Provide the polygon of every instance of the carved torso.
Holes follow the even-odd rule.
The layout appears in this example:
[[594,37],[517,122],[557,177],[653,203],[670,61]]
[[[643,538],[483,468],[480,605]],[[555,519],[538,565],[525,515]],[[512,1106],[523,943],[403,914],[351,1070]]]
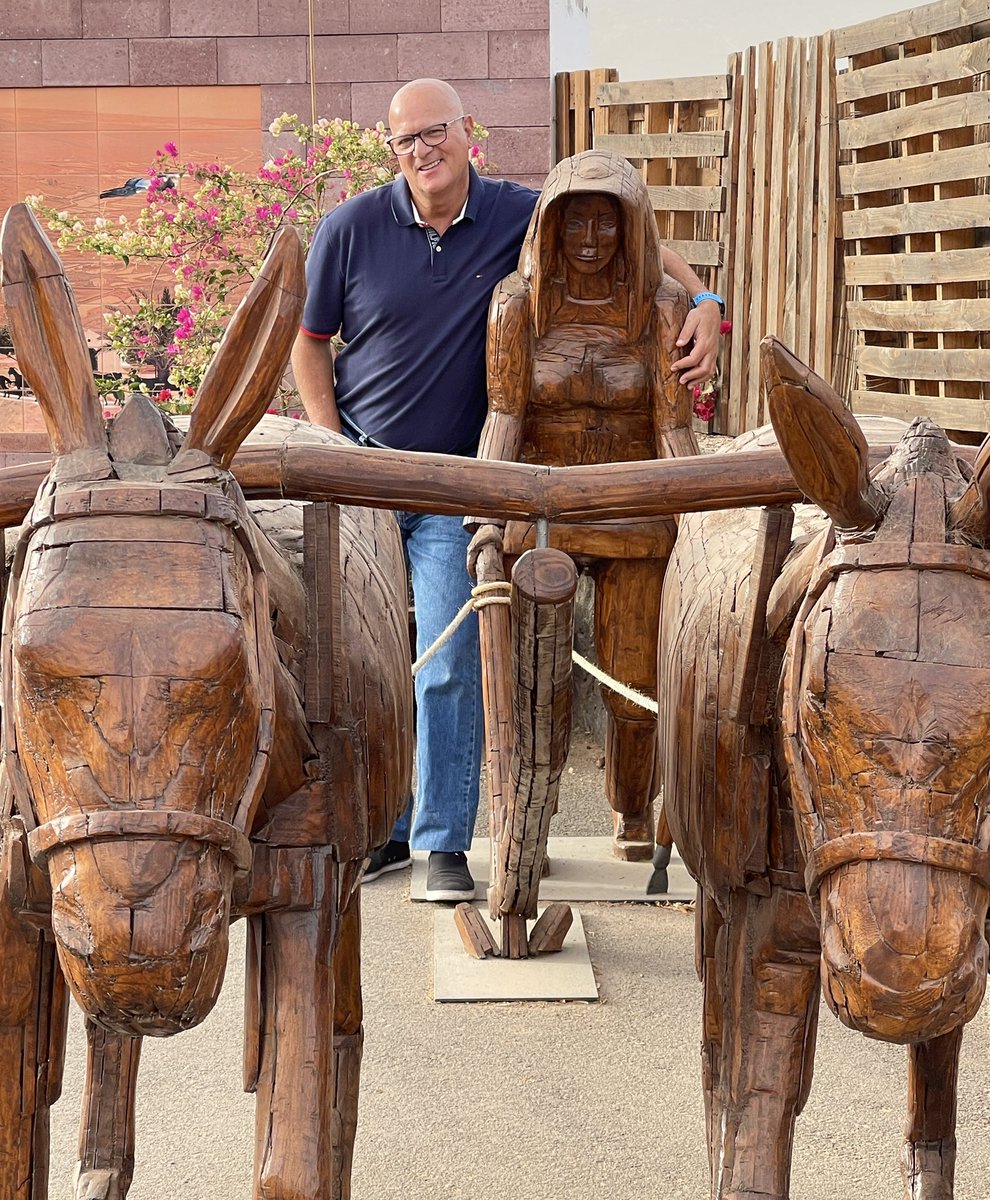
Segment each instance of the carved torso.
[[531,391],[524,424],[522,460],[556,465],[587,464],[642,460],[657,457],[651,387],[650,350],[647,337],[630,346],[618,331],[599,326],[582,326],[579,332],[573,327],[554,327],[535,346]]

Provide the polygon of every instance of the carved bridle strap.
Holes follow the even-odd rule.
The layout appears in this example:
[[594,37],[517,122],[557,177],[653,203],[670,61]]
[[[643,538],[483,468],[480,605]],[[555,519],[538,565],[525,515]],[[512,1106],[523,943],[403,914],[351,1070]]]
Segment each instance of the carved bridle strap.
[[[227,490],[171,483],[152,486],[111,481],[103,484],[59,487],[50,475],[41,486],[18,540],[6,594],[4,627],[0,653],[0,691],[6,765],[20,816],[36,840],[31,845],[32,859],[52,848],[58,842],[77,841],[96,836],[108,837],[127,832],[146,837],[185,836],[220,846],[243,871],[250,866],[251,852],[247,840],[234,824],[181,810],[116,810],[60,818],[38,828],[29,786],[19,755],[13,722],[11,643],[11,620],[31,538],[38,530],[64,519],[113,514],[167,516],[206,520],[229,528],[251,564],[257,621],[267,624],[269,609],[268,578],[245,522],[251,520],[240,488],[231,476]],[[273,656],[265,655],[255,643],[259,673],[261,713],[254,756],[243,793],[233,813],[234,821],[244,825],[264,787],[274,733],[275,689]],[[79,822],[94,828],[99,821],[104,833],[79,832]],[[157,829],[156,817],[182,826]],[[49,829],[47,849],[37,840],[43,829]],[[135,822],[133,830],[112,823],[116,819]]]
[[842,544],[823,557],[809,587],[805,610],[821,595],[825,588],[840,572],[855,570],[877,570],[900,569],[958,571],[990,581],[990,553],[971,546],[916,542],[909,543],[863,542]]
[[218,847],[232,861],[237,872],[247,872],[252,862],[252,851],[248,838],[228,822],[188,811],[141,809],[88,812],[63,816],[42,824],[28,834],[28,847],[32,860],[41,868],[45,868],[47,856],[54,850],[77,842],[126,837],[138,839],[186,838]]
[[815,848],[809,856],[805,873],[805,883],[808,894],[814,898],[822,881],[829,873],[846,864],[865,861],[893,861],[928,865],[941,869],[970,875],[990,889],[990,853],[974,845],[907,831],[855,832],[837,837]]

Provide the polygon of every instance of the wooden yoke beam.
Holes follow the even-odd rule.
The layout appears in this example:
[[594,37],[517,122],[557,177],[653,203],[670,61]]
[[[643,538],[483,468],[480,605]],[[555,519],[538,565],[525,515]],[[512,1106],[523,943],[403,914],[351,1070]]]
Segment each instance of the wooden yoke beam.
[[[485,519],[545,518],[559,523],[671,515],[687,512],[799,502],[803,497],[782,455],[775,449],[742,452],[728,456],[704,456],[591,466],[555,467],[350,446],[303,445],[283,449],[243,446],[234,459],[233,471],[249,499],[298,499],[451,514],[469,513]],[[23,519],[51,463],[47,460],[0,469],[0,526],[16,525]],[[870,446],[870,465],[883,461],[893,447],[889,444]],[[956,453],[971,459],[965,447],[954,447]]]

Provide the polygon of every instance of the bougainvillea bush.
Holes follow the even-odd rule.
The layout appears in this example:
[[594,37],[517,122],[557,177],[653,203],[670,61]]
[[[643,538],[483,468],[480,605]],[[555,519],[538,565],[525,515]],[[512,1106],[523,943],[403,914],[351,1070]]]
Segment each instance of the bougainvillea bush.
[[[320,120],[310,127],[294,115],[282,114],[270,126],[273,135],[294,134],[300,148],[282,152],[250,175],[219,163],[180,162],[177,146],[169,142],[155,155],[141,209],[133,216],[99,217],[88,223],[46,204],[43,196],[28,197],[28,202],[58,236],[58,247],[108,256],[126,265],[142,262],[157,266],[150,295],[141,297],[130,311],[106,314],[108,343],[129,369],[123,382],[110,381],[110,388],[149,388],[139,375],[154,365],[169,384],[152,391],[158,402],[173,411],[187,411],[234,308],[261,265],[274,236],[285,223],[296,227],[307,246],[318,219],[333,205],[393,179],[395,171],[382,123],[370,129],[340,118]],[[484,172],[487,164],[479,142],[470,151],[475,166]],[[476,125],[476,136],[483,139],[488,132]]]

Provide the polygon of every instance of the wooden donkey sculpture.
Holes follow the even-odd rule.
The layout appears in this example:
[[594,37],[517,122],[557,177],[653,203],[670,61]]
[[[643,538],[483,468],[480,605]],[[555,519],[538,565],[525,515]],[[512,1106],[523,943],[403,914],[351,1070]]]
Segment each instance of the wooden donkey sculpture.
[[257,1093],[255,1200],[317,1200],[348,1196],[361,1049],[359,880],[364,857],[387,837],[409,787],[411,708],[403,567],[397,527],[385,513],[308,506],[305,528],[306,583],[257,523],[228,467],[237,448],[269,405],[298,325],[303,289],[301,244],[293,231],[282,234],[234,319],[200,390],[185,439],[142,397],[133,398],[108,428],[104,424],[79,319],[58,261],[30,213],[21,205],[8,213],[2,235],[4,297],[19,357],[46,420],[55,461],[20,534],[7,591],[2,652],[5,792],[2,807],[3,865],[0,888],[0,1199],[41,1200],[47,1195],[48,1106],[58,1094],[66,1009],[63,974],[87,1018],[88,1065],[76,1200],[123,1200],[133,1172],[133,1103],[141,1037],[170,1035],[195,1025],[212,1009],[223,979],[231,919],[249,916],[244,1085]]
[[953,1193],[957,1064],[963,1027],[979,1009],[987,979],[986,919],[990,871],[990,438],[965,471],[940,428],[917,419],[871,480],[864,432],[834,393],[772,338],[763,347],[764,379],[776,436],[800,487],[825,513],[775,508],[683,517],[663,600],[659,683],[669,705],[660,729],[668,810],[675,839],[700,886],[697,957],[704,986],[703,1053],[713,1198],[787,1200],[794,1123],[811,1085],[820,979],[828,1004],[845,1024],[873,1037],[909,1046],[909,1113],[902,1159],[905,1200],[950,1200]]

